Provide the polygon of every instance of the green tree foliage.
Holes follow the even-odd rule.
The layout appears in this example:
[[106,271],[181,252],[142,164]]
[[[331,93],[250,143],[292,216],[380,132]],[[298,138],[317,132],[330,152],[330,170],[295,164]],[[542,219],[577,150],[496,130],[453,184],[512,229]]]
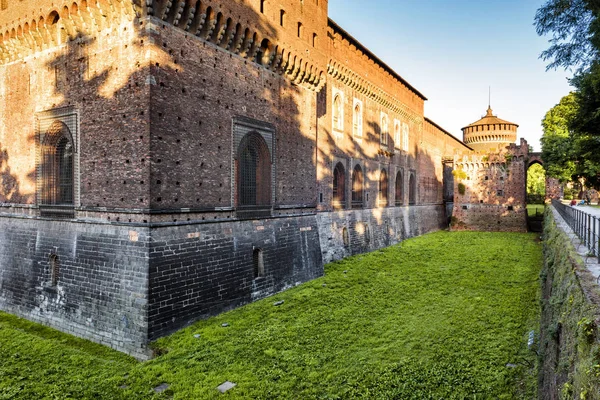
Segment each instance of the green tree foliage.
[[551,35],[550,47],[541,54],[541,58],[545,61],[550,61],[546,69],[553,69],[561,67],[567,69],[575,67],[582,71],[588,68],[598,55],[598,46],[594,45],[597,41],[595,29],[597,28],[595,19],[594,6],[595,0],[549,0],[537,10],[535,18],[536,31],[540,36]]
[[545,196],[545,180],[546,174],[544,169],[541,165],[537,164],[533,164],[527,171],[527,194],[537,196]]
[[569,127],[577,112],[578,108],[576,98],[574,92],[568,95],[563,97],[560,102],[547,112],[542,122],[543,131],[543,135],[541,139],[542,151],[542,158],[544,162],[547,174],[552,177],[557,178],[563,182],[570,181],[575,173],[575,163],[573,159],[572,138]]
[[575,70],[575,76],[570,80],[576,91],[562,99],[560,103],[548,112],[543,120],[544,136],[542,140],[543,158],[549,175],[564,180],[584,178],[588,186],[600,187],[600,181],[600,0],[548,0],[536,13],[535,23],[538,34],[551,36],[550,47],[541,54],[541,58],[549,62],[548,69],[561,67]]

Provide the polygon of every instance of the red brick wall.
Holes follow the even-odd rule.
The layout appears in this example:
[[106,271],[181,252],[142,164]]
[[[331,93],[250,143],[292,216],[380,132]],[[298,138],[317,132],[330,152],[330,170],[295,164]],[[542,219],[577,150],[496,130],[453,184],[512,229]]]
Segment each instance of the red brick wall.
[[520,145],[512,144],[499,152],[486,154],[475,153],[456,156],[454,161],[455,171],[454,203],[452,229],[459,230],[504,231],[526,231],[526,195],[525,191],[526,173],[526,165],[528,157],[528,146],[526,141],[522,139]]
[[[48,51],[27,55],[21,60],[0,65],[0,89],[4,95],[0,96],[0,147],[4,153],[2,167],[3,175],[14,178],[17,189],[0,188],[0,202],[35,204],[36,178],[36,116],[39,112],[65,107],[73,107],[79,114],[80,148],[80,205],[87,207],[148,208],[149,147],[148,104],[149,88],[146,84],[146,64],[143,40],[129,15],[124,14],[111,20],[112,24],[99,35],[67,41],[65,36],[57,46],[46,36],[39,36],[39,48],[52,47]],[[81,33],[93,34],[93,27],[80,25]],[[76,13],[70,17],[80,22],[86,17]]]

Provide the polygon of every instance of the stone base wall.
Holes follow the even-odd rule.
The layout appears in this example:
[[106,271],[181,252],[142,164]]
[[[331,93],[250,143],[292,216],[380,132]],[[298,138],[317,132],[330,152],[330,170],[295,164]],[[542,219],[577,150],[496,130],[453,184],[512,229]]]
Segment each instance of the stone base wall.
[[444,228],[446,219],[444,204],[324,212],[319,214],[278,217],[259,220],[156,224],[152,227],[135,225],[49,220],[39,218],[0,216],[0,309],[81,337],[101,343],[143,359],[148,357],[147,343],[196,321],[279,292],[323,275],[323,263],[395,244],[407,238]]
[[392,245],[400,242],[405,239],[447,227],[446,221],[445,206],[441,204],[430,205],[409,206],[322,212],[317,215],[319,230],[320,244],[323,256],[323,262],[328,263],[351,255],[363,253]]
[[[148,229],[107,224],[75,222],[0,216],[0,309],[27,319],[44,324],[68,333],[100,343],[141,358],[147,358],[149,354],[146,347],[147,335]],[[56,277],[53,283],[53,268]]]
[[[317,218],[314,214],[249,221],[232,221],[159,227],[151,229],[152,241],[150,248],[149,338],[154,339],[174,331],[195,321],[239,306],[284,290],[297,284],[311,280],[323,274],[323,264],[319,244],[319,232],[317,224]],[[257,277],[255,272],[255,251],[260,251],[264,273]]]
[[479,204],[457,204],[455,203],[452,216],[451,229],[456,230],[491,231],[516,232],[527,232],[527,214],[525,206],[516,205],[511,208],[501,205]]

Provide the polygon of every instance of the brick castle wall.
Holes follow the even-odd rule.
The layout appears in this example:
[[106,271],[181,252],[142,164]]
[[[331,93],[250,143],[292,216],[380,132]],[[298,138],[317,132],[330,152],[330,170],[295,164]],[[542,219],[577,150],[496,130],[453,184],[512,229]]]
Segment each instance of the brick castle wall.
[[[148,326],[148,264],[149,232],[148,228],[98,223],[81,223],[69,221],[55,221],[3,216],[0,221],[0,309],[81,337],[98,342],[141,358],[147,358],[150,354],[146,347]],[[56,285],[52,285],[52,267],[58,264]]]
[[525,190],[526,174],[526,169],[528,158],[528,146],[526,140],[522,139],[520,145],[512,144],[496,153],[483,154],[477,153],[456,156],[454,162],[455,167],[454,204],[452,219],[452,230],[508,231],[527,231],[526,194]]

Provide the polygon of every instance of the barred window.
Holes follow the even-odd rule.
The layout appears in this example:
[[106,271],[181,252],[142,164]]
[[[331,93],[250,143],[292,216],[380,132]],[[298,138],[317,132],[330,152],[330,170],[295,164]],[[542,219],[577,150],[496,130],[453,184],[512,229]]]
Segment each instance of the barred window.
[[403,178],[402,171],[398,171],[397,174],[395,182],[395,204],[398,205],[402,205],[404,201],[403,196]]
[[269,208],[271,201],[271,163],[268,146],[262,136],[256,132],[250,132],[244,136],[239,145],[236,163],[237,171],[237,199],[238,207],[250,209]]
[[55,122],[47,132],[42,143],[41,150],[41,189],[40,198],[41,202],[40,207],[44,216],[57,216],[72,217],[74,201],[74,152],[73,139],[67,126],[63,123],[59,122]]
[[342,163],[338,162],[334,168],[333,179],[333,206],[337,208],[341,207],[343,208],[345,204],[345,170]]
[[352,206],[355,208],[359,208],[363,207],[363,174],[362,169],[360,165],[356,165],[353,171],[352,178]]
[[379,201],[380,205],[385,206],[387,205],[388,199],[388,177],[387,173],[385,169],[382,169],[380,173],[379,190]]

